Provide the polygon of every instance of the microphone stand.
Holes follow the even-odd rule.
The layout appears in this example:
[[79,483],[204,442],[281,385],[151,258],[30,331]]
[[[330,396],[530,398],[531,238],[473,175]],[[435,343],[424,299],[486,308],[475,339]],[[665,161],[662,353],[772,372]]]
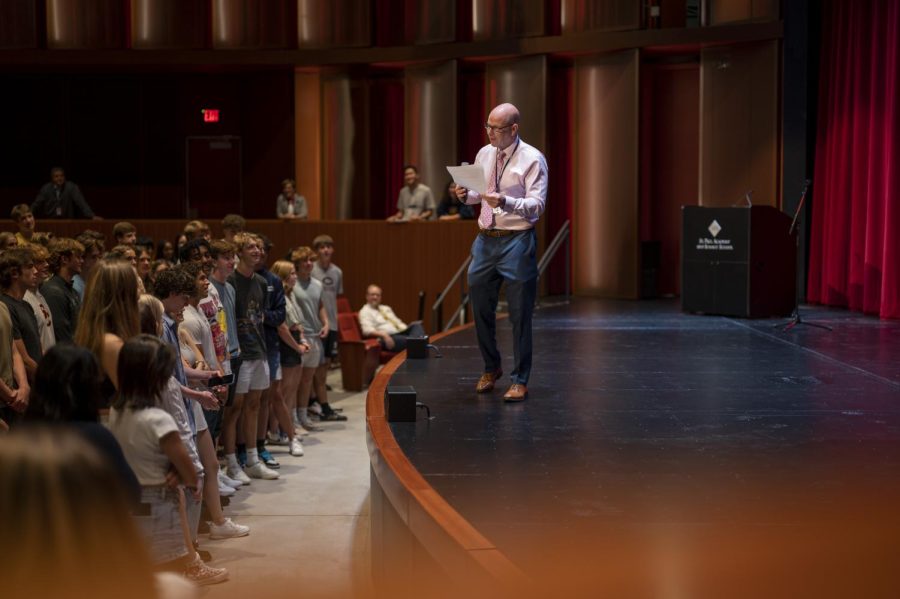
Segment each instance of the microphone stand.
[[[804,321],[802,318],[800,310],[800,298],[802,286],[802,282],[798,278],[795,291],[795,306],[790,319],[786,325],[775,325],[775,328],[780,328],[782,332],[786,332],[792,329],[798,325],[803,325],[823,329],[831,332],[832,328],[822,324]],[[789,231],[789,235],[795,235],[795,242],[799,253],[799,246],[800,242],[798,229],[801,221],[800,215],[806,199],[810,183],[809,179],[805,180],[800,199],[796,208]]]

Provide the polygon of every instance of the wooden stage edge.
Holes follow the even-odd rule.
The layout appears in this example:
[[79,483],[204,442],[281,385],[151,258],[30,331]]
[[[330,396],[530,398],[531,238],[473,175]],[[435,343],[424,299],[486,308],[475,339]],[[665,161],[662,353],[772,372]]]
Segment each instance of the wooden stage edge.
[[[367,440],[372,472],[372,504],[373,574],[376,586],[380,591],[390,591],[391,595],[410,596],[428,587],[458,596],[462,593],[478,596],[527,589],[531,582],[528,576],[447,502],[422,476],[399,447],[386,418],[384,396],[392,376],[406,360],[406,351],[400,353],[384,366],[370,385],[366,400]],[[432,336],[432,342],[473,327],[474,323],[469,323]],[[426,558],[417,549],[427,552]],[[423,558],[430,562],[423,566]]]

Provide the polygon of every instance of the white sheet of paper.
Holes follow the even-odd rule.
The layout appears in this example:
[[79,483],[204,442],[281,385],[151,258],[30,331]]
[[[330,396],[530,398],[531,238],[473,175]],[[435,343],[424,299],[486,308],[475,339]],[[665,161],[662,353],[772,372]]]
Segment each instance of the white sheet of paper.
[[476,164],[471,165],[455,166],[447,166],[448,171],[456,184],[461,186],[469,190],[482,194],[486,193],[487,185],[482,167]]

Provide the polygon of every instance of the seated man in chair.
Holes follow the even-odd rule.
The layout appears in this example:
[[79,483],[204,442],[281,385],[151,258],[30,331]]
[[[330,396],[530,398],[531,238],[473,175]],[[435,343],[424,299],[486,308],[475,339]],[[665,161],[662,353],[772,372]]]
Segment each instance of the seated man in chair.
[[425,333],[419,320],[408,325],[398,318],[389,306],[381,304],[382,294],[381,288],[373,284],[367,288],[366,298],[368,303],[359,311],[359,322],[364,337],[378,338],[379,342],[385,350],[397,352],[405,351],[408,337],[424,337]]

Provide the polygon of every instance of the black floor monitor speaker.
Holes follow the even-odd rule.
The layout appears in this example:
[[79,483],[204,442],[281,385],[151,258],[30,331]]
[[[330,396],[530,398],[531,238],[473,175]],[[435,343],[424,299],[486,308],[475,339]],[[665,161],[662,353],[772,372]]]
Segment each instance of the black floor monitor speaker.
[[387,386],[385,396],[387,418],[389,422],[416,422],[416,392],[413,386]]
[[407,340],[407,358],[412,359],[424,359],[428,358],[428,342],[429,338],[426,336],[424,337],[409,337]]

